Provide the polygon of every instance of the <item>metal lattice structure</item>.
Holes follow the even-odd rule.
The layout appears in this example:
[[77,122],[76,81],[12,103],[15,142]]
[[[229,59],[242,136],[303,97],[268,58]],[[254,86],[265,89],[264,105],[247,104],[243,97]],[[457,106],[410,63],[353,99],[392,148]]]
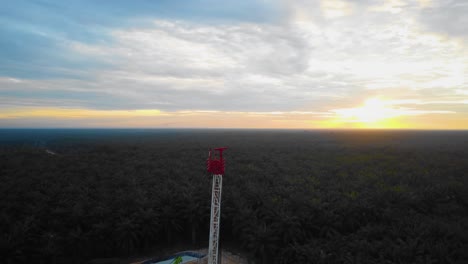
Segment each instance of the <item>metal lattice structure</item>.
[[223,151],[227,148],[217,148],[213,150],[219,151],[219,159],[212,158],[212,153],[210,148],[207,164],[207,170],[213,175],[212,198],[211,209],[210,232],[209,243],[208,260],[208,264],[218,264],[219,259],[218,258],[219,235],[220,221],[221,202],[222,186],[222,180],[224,173],[225,162],[222,156]]

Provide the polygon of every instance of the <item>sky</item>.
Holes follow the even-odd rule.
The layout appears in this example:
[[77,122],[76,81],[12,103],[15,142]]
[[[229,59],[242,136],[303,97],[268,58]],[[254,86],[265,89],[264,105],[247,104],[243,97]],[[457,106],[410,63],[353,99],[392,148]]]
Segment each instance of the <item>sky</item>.
[[468,2],[464,0],[170,0],[149,1],[94,0],[17,0],[3,2],[0,14],[0,128],[54,128],[242,128],[341,129],[364,128],[417,129],[468,129],[468,15]]

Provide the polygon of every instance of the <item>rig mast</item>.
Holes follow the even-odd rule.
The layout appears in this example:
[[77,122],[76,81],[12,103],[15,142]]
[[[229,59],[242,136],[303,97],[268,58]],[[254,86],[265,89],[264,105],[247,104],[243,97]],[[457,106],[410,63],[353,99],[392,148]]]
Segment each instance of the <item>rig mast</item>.
[[207,171],[212,174],[213,178],[212,195],[211,211],[210,230],[209,245],[208,258],[208,264],[218,264],[219,259],[218,258],[219,233],[220,223],[221,199],[222,189],[222,176],[224,175],[225,167],[225,162],[222,155],[224,150],[228,148],[224,147],[222,148],[215,148],[214,151],[219,151],[219,158],[213,158],[211,149],[209,150],[209,154],[207,162]]

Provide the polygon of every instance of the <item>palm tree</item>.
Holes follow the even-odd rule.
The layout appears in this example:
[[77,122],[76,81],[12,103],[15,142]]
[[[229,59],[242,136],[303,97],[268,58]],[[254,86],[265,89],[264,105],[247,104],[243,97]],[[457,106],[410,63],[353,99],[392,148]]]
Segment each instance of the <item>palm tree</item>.
[[269,256],[274,253],[277,248],[276,244],[278,240],[276,235],[271,228],[271,227],[264,223],[260,223],[259,225],[251,225],[249,229],[244,233],[244,238],[247,244],[247,248],[250,250],[253,255],[260,258],[262,262],[260,263],[266,264],[270,258]]
[[274,232],[278,234],[281,243],[285,246],[291,243],[302,240],[304,232],[302,228],[301,223],[299,217],[292,215],[288,212],[283,209],[279,209],[281,210],[276,211],[272,220],[272,228]]
[[166,240],[168,244],[172,244],[174,231],[177,232],[181,230],[182,228],[182,221],[179,215],[180,210],[173,205],[168,203],[167,203],[161,207],[160,220],[161,223],[166,233]]
[[184,203],[183,214],[187,217],[190,228],[191,234],[191,238],[192,244],[195,244],[197,240],[197,230],[202,222],[207,222],[209,218],[205,219],[209,214],[209,197],[204,197],[203,193],[195,190],[194,188],[190,188],[188,191],[183,194],[186,202]]
[[131,253],[134,249],[138,248],[140,240],[141,231],[132,219],[123,219],[118,222],[115,230],[116,234],[115,243],[119,250],[121,250],[127,254]]

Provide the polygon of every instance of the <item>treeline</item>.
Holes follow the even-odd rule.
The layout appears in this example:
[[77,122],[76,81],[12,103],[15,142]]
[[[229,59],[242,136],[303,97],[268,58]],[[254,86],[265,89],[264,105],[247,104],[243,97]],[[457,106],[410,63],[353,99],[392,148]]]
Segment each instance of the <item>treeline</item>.
[[402,135],[391,132],[334,133],[328,132],[317,133],[276,131],[251,132],[231,131],[191,132],[171,135],[136,137],[107,138],[77,142],[70,139],[50,142],[48,148],[33,146],[4,146],[0,150],[0,253],[5,263],[82,263],[94,258],[130,256],[183,242],[199,246],[208,245],[211,179],[204,170],[208,147],[228,146],[226,175],[223,181],[221,236],[223,241],[244,249],[256,263],[454,263],[468,260],[468,144],[465,136],[449,139],[440,135],[432,135],[411,145],[407,139],[416,135]]

